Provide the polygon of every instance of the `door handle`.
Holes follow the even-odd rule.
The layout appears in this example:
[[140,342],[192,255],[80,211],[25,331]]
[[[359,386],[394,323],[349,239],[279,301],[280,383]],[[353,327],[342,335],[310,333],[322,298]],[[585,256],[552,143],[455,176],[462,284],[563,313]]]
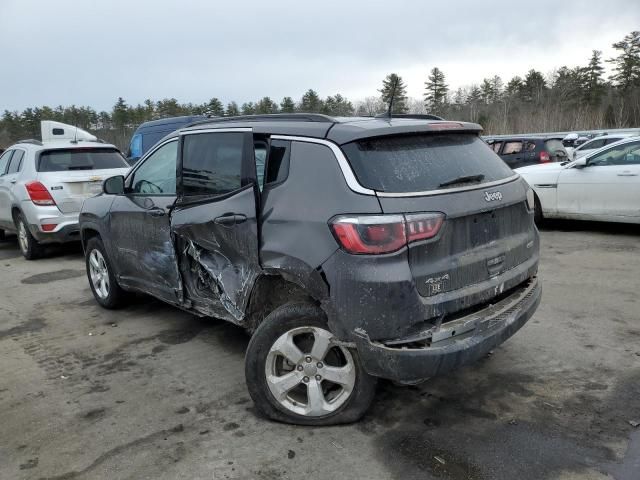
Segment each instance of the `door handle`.
[[11,185],[12,184],[15,184],[17,181],[17,179],[14,179],[10,180]]
[[154,217],[160,217],[165,215],[165,213],[164,209],[158,208],[155,208],[148,210],[149,215],[153,216]]
[[639,175],[634,173],[628,172],[625,172],[617,174],[617,176],[637,176]]
[[245,222],[248,218],[244,215],[240,214],[225,214],[214,219],[215,224],[227,226],[231,226]]

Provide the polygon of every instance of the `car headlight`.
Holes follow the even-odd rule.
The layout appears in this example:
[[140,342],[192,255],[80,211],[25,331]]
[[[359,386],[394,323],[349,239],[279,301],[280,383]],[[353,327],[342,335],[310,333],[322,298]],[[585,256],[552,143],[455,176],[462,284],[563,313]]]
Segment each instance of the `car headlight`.
[[528,189],[526,194],[526,198],[527,206],[530,211],[534,211],[535,209],[535,195],[533,189],[529,188]]

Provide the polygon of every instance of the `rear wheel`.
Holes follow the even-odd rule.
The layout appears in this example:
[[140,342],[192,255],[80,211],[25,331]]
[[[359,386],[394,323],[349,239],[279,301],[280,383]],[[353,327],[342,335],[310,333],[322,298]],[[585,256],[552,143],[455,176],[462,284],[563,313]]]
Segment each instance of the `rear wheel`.
[[37,241],[30,232],[22,214],[18,213],[16,219],[18,241],[19,247],[25,259],[32,260],[39,258],[44,252],[44,247],[40,244]]
[[245,373],[249,392],[258,410],[271,419],[288,423],[319,426],[346,423],[357,421],[368,409],[374,397],[377,380],[366,373],[361,365],[356,351],[334,343],[334,337],[328,328],[322,310],[312,305],[304,304],[286,304],[273,311],[259,326],[252,337],[247,350],[245,362]]
[[2,229],[0,229],[0,242],[2,242],[6,240],[6,238],[5,231]]
[[96,301],[105,308],[110,309],[119,308],[125,304],[126,297],[126,293],[118,284],[112,267],[109,261],[103,245],[99,238],[94,237],[87,242],[85,254],[85,258],[87,274],[90,286]]

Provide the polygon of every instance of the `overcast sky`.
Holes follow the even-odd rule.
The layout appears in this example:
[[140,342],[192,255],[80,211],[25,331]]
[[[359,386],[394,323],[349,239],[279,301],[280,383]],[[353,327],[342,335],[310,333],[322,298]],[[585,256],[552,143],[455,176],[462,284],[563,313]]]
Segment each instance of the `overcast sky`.
[[593,49],[603,50],[605,58],[612,56],[611,44],[633,30],[640,30],[640,0],[576,1],[507,1],[331,0],[245,0],[225,1],[203,0],[0,0],[0,109],[20,110],[28,106],[83,105],[109,110],[119,95],[132,105],[149,98],[175,97],[181,102],[201,103],[212,97],[244,103],[267,95],[278,101],[287,94],[297,100],[309,87],[318,91],[322,97],[340,92],[353,100],[376,94],[384,75],[397,71],[407,82],[409,95],[421,98],[427,73],[434,65],[443,69],[451,89],[479,82],[485,77],[498,73],[505,81],[534,67],[546,74],[558,66],[585,64]]

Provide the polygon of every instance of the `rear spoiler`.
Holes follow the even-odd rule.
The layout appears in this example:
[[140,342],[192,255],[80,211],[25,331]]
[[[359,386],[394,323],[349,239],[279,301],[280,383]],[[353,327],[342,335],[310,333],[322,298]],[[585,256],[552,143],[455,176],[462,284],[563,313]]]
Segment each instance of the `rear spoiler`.
[[478,124],[466,122],[448,121],[426,121],[409,124],[387,124],[378,128],[363,128],[355,126],[343,125],[339,130],[335,128],[329,131],[328,139],[333,141],[341,145],[366,138],[425,133],[436,133],[440,132],[455,133],[472,133],[479,135],[484,129]]

